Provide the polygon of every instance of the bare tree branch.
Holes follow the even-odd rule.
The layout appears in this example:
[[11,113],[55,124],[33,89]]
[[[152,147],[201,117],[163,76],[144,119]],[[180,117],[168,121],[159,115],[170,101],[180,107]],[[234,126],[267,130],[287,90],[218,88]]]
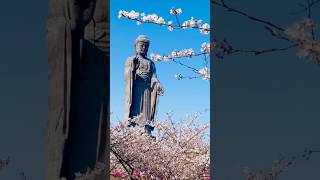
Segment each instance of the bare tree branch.
[[298,46],[298,44],[294,44],[286,47],[280,48],[262,49],[264,50],[252,50],[236,49],[232,49],[230,54],[242,52],[243,53],[253,53],[254,55],[258,55],[268,53],[281,51],[285,51]]
[[265,29],[269,31],[271,35],[272,36],[273,36],[281,40],[291,41],[290,42],[292,41],[288,38],[282,35],[284,34],[277,32],[275,32],[275,30],[268,26],[265,26]]
[[287,169],[293,165],[294,165],[300,160],[309,160],[312,154],[319,152],[318,150],[306,149],[304,152],[295,156],[293,156],[289,158],[286,157],[281,154],[279,159],[273,163],[271,172],[270,172],[267,174],[262,174],[262,173],[261,169],[260,172],[253,172],[248,169],[247,168],[247,172],[245,172],[246,178],[248,180],[256,180],[259,176],[259,179],[270,180],[275,180]]
[[[110,149],[112,153],[116,156],[118,160],[123,167],[130,177],[131,180],[136,180],[132,175],[134,171],[134,168],[122,158],[120,154],[118,153],[111,147]],[[130,168],[131,172],[127,169],[127,166]]]
[[280,31],[284,31],[284,28],[281,27],[269,21],[258,18],[257,18],[242,11],[235,9],[231,7],[225,3],[225,0],[220,0],[220,2],[216,0],[211,0],[212,3],[216,5],[220,6],[224,8],[228,11],[233,12],[240,15],[244,16],[253,21],[261,23],[274,28]]

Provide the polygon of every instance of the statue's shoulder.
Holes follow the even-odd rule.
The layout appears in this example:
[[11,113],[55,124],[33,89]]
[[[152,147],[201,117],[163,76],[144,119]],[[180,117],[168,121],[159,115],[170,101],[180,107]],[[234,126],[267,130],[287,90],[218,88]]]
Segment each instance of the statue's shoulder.
[[132,64],[135,57],[136,56],[131,56],[127,58],[125,62],[126,65],[128,65]]
[[127,58],[126,61],[133,61],[135,57],[136,56],[131,56]]
[[155,65],[154,61],[150,59],[147,57],[148,61],[150,62],[151,66],[155,67]]
[[154,61],[147,57],[144,58],[146,59],[153,65],[154,65]]

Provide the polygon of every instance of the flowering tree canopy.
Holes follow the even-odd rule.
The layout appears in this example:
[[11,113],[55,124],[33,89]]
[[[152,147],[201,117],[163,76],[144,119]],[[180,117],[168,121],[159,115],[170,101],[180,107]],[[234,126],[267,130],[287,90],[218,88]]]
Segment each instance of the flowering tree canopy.
[[129,128],[127,127],[121,122],[111,127],[110,133],[111,141],[110,174],[115,177],[124,177],[134,179],[209,179],[210,149],[206,131],[209,127],[209,124],[201,125],[197,124],[200,114],[191,115],[179,122],[175,123],[172,118],[172,113],[167,113],[167,119],[163,122],[155,122],[156,135],[155,138],[151,138],[143,133],[145,129]]

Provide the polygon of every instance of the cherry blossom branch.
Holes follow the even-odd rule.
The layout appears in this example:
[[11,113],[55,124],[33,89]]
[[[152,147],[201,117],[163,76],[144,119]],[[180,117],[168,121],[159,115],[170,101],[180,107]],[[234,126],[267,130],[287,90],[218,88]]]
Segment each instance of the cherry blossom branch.
[[226,55],[237,53],[251,53],[255,55],[260,55],[262,54],[288,50],[296,47],[298,57],[303,58],[310,59],[317,64],[320,64],[320,42],[316,41],[315,32],[315,25],[312,19],[312,7],[320,2],[320,0],[307,0],[307,5],[302,5],[304,9],[308,16],[302,21],[293,23],[292,25],[286,28],[283,28],[269,21],[257,18],[244,12],[231,7],[231,6],[226,4],[225,0],[221,0],[219,1],[215,0],[211,0],[212,3],[227,10],[228,11],[233,12],[239,15],[247,17],[248,19],[265,25],[265,29],[269,31],[272,36],[278,39],[283,40],[290,42],[288,46],[280,48],[274,48],[258,50],[252,49],[247,50],[238,48],[238,49],[232,47],[231,44],[224,40],[218,43],[215,49],[215,56],[222,59]]
[[[110,159],[110,171],[112,176],[127,178],[148,179],[171,179],[175,177],[177,179],[200,179],[209,175],[210,151],[208,142],[201,138],[205,133],[204,129],[209,127],[205,126],[197,125],[194,123],[189,123],[200,117],[198,115],[189,117],[187,119],[173,123],[172,115],[167,113],[168,117],[164,122],[156,121],[154,124],[157,134],[155,138],[151,138],[140,133],[140,128],[141,127],[128,127],[121,125],[111,126],[110,133],[112,151]],[[141,130],[145,130],[142,126]],[[131,171],[129,165],[132,167]]]
[[178,26],[182,26],[181,25],[179,21],[178,14],[174,14],[174,15],[176,19],[176,23],[177,21]]
[[196,73],[198,73],[198,70],[195,68],[187,65],[178,60],[172,59],[172,61],[178,64],[183,66],[192,70]]
[[[129,176],[130,174],[130,179],[136,179],[132,177],[133,171],[134,173],[134,168],[128,163],[124,160],[122,156],[119,154],[111,147],[110,149],[112,153],[116,156],[119,162],[128,174]],[[127,169],[126,165],[130,168],[131,172]]]
[[228,42],[229,41],[224,40],[223,42],[218,45],[215,51],[215,56],[218,58],[223,59],[226,54],[229,55],[239,53],[247,53],[257,55],[282,51],[285,51],[293,48],[298,47],[298,44],[293,44],[285,47],[279,48],[274,48],[257,50],[255,49],[250,50],[233,48]]
[[[181,51],[175,51],[170,55],[161,55],[153,53],[151,55],[151,59],[158,61],[171,61],[182,66],[191,70],[198,75],[195,76],[184,76],[180,74],[176,74],[175,77],[177,80],[186,79],[192,79],[201,78],[201,76],[203,80],[210,80],[210,74],[208,68],[207,54],[209,57],[210,51],[210,43],[202,43],[201,53],[195,53],[192,49],[188,49]],[[185,29],[189,28],[194,29],[199,29],[200,33],[205,34],[209,34],[210,30],[210,25],[207,23],[202,24],[202,20],[191,17],[191,19],[184,21],[181,25],[178,15],[182,13],[182,11],[179,7],[170,9],[170,14],[175,17],[176,21],[175,25],[172,21],[165,21],[163,17],[160,17],[156,14],[150,14],[140,13],[133,10],[129,12],[122,10],[119,11],[118,19],[125,17],[130,20],[136,21],[139,26],[143,23],[148,23],[155,24],[161,26],[167,26],[168,30],[171,31],[175,29]],[[198,69],[180,61],[177,59],[195,57],[198,56],[203,56],[205,63],[205,67],[201,69]]]
[[[154,53],[151,53],[151,59],[155,61],[166,62],[172,61],[173,62],[186,68],[191,70],[199,76],[183,76],[180,74],[176,74],[175,77],[178,80],[185,78],[191,79],[198,78],[202,77],[203,80],[210,80],[210,73],[208,69],[208,63],[207,58],[210,54],[210,44],[208,43],[202,43],[201,50],[201,52],[197,52],[197,53],[192,49],[186,49],[178,51],[174,51],[169,55],[165,55],[167,54],[162,55]],[[203,56],[204,58],[205,65],[206,66],[201,69],[196,68],[185,63],[178,59],[198,57],[196,56]]]
[[167,27],[169,31],[173,31],[175,29],[197,29],[199,30],[201,34],[205,34],[206,35],[210,33],[210,25],[207,23],[202,23],[202,19],[194,19],[192,16],[191,19],[185,21],[181,24],[180,25],[180,21],[177,15],[182,13],[182,12],[181,8],[177,9],[174,8],[170,10],[170,14],[174,16],[177,24],[173,24],[173,22],[172,21],[168,21],[166,22],[163,17],[160,17],[156,14],[148,14],[136,12],[133,9],[129,12],[122,10],[119,11],[118,19],[119,17],[119,19],[123,17],[137,22],[137,25],[140,25],[144,23],[147,24],[155,24],[161,26],[165,26]]
[[[320,2],[320,0],[307,0],[306,3],[307,4],[298,4],[304,9],[300,11],[298,11],[298,13],[303,12],[305,12],[306,13],[308,18],[311,19],[312,19],[312,8],[317,4]],[[316,39],[314,29],[314,27],[311,28],[312,39],[314,40]]]
[[273,163],[271,172],[268,172],[270,173],[264,175],[262,171],[261,170],[257,173],[252,171],[247,167],[244,167],[244,173],[246,177],[247,180],[254,180],[259,179],[270,180],[274,180],[278,178],[283,172],[291,166],[297,163],[298,160],[309,160],[312,154],[316,153],[320,153],[320,151],[316,150],[306,149],[304,152],[295,156],[290,157],[292,158],[287,158],[282,155],[281,154],[279,159]]

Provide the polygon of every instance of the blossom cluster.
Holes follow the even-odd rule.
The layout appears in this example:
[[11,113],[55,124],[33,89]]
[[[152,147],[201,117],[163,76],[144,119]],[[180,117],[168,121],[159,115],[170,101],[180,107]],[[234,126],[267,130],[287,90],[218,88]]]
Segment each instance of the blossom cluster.
[[172,8],[171,10],[170,8],[170,14],[173,15],[177,15],[182,13],[182,9],[180,8],[174,9],[176,8]]
[[141,18],[143,22],[151,22],[161,25],[167,24],[166,23],[163,18],[164,17],[159,17],[158,15],[154,14],[150,14],[146,15],[145,13],[141,13]]
[[82,173],[79,172],[75,173],[75,180],[83,180],[94,179],[98,177],[103,177],[107,175],[107,173],[106,164],[99,162],[97,162],[93,169],[89,168],[88,168],[86,172]]
[[172,60],[176,58],[190,57],[197,56],[205,54],[209,54],[210,52],[210,43],[205,42],[203,43],[202,43],[200,51],[201,51],[201,53],[197,53],[191,48],[180,50],[178,50],[172,51],[170,55],[162,55],[154,53],[151,53],[151,54],[150,58],[155,61],[168,61]]
[[308,18],[304,18],[302,21],[294,23],[285,30],[285,34],[289,36],[292,39],[296,41],[302,41],[307,40],[312,38],[311,32],[311,28],[313,28],[315,24],[314,23],[312,19]]
[[195,28],[195,27],[199,28],[200,32],[200,33],[205,34],[209,34],[210,30],[210,25],[207,23],[202,24],[202,20],[198,20],[193,18],[192,16],[191,19],[187,20],[182,23],[182,28],[184,29],[191,28]]
[[[210,72],[207,66],[204,67],[198,70],[196,70],[196,73],[200,74],[200,77],[204,80],[210,80]],[[197,78],[199,78],[195,76],[191,77],[186,77],[179,73],[177,74],[174,75],[174,76],[176,80],[181,80],[186,78],[190,79]]]
[[195,51],[191,48],[187,49],[173,51],[170,55],[160,55],[155,53],[151,53],[151,56],[150,56],[152,60],[157,61],[169,61],[174,59],[174,58],[191,57],[196,55]]
[[217,42],[215,39],[212,43],[214,47],[215,52],[214,53],[217,58],[222,59],[223,59],[226,54],[232,54],[232,53],[234,50],[231,44],[225,39],[223,41]]
[[316,63],[320,63],[320,43],[317,41],[312,37],[312,30],[315,26],[315,24],[312,19],[308,18],[304,18],[302,21],[293,23],[292,25],[287,28],[284,32],[292,41],[297,43],[298,47],[297,56],[301,58],[306,58],[315,59],[319,62]]
[[[208,67],[206,66],[200,69],[197,69],[193,67],[187,65],[181,62],[181,61],[178,62],[174,59],[180,58],[184,58],[186,57],[191,58],[191,57],[204,55],[205,56],[209,54],[210,54],[210,43],[204,42],[201,46],[201,51],[200,53],[196,53],[192,48],[180,50],[176,50],[170,53],[172,54],[168,55],[162,55],[154,53],[151,53],[150,58],[155,61],[164,61],[162,62],[172,61],[191,69],[196,73],[200,75],[200,78],[201,76],[203,80],[210,80],[210,73]],[[178,80],[184,79],[185,77],[181,74],[175,74],[175,78]],[[197,78],[197,77],[186,77],[189,78],[190,79]]]
[[9,165],[10,161],[10,159],[8,158],[6,159],[2,159],[4,160],[0,159],[0,170],[5,167]]
[[136,11],[132,10],[129,12],[122,10],[119,11],[118,16],[119,19],[123,17],[133,20],[137,21],[137,25],[141,25],[143,23],[153,23],[161,26],[166,25],[169,31],[174,31],[172,30],[177,29],[198,28],[200,32],[201,33],[206,35],[209,34],[210,30],[210,25],[207,23],[202,23],[204,22],[200,19],[194,19],[194,17],[191,17],[191,19],[184,21],[181,26],[178,20],[178,15],[182,13],[182,9],[180,8],[174,9],[176,8],[172,8],[171,10],[170,8],[170,14],[176,17],[177,21],[178,21],[177,24],[173,24],[173,20],[172,22],[171,20],[166,22],[163,17],[159,16],[158,15],[154,13],[150,14],[136,12]]
[[206,136],[207,135],[205,131],[209,128],[208,124],[204,125],[200,125],[196,122],[200,116],[189,116],[182,121],[173,123],[172,114],[168,113],[168,116],[164,122],[155,122],[155,138],[151,138],[142,133],[141,134],[143,128],[135,127],[128,127],[123,123],[119,123],[111,126],[110,133],[111,143],[110,166],[110,175],[117,177],[143,179],[207,179],[209,176],[210,154],[209,142]]
[[206,53],[210,53],[210,43],[204,42],[203,44],[202,42],[201,48],[201,52]]
[[210,80],[210,73],[207,67],[205,67],[203,68],[199,70],[198,69],[198,73],[202,75],[202,79],[205,80]]
[[139,17],[139,13],[134,11],[135,10],[132,10],[129,12],[122,10],[120,10],[118,16],[119,20],[121,17],[126,17],[132,19],[137,19]]
[[200,32],[200,33],[205,34],[209,34],[210,30],[210,25],[208,23],[205,23],[199,28]]
[[184,78],[183,75],[179,73],[180,74],[176,74],[174,75],[175,79],[180,80]]

